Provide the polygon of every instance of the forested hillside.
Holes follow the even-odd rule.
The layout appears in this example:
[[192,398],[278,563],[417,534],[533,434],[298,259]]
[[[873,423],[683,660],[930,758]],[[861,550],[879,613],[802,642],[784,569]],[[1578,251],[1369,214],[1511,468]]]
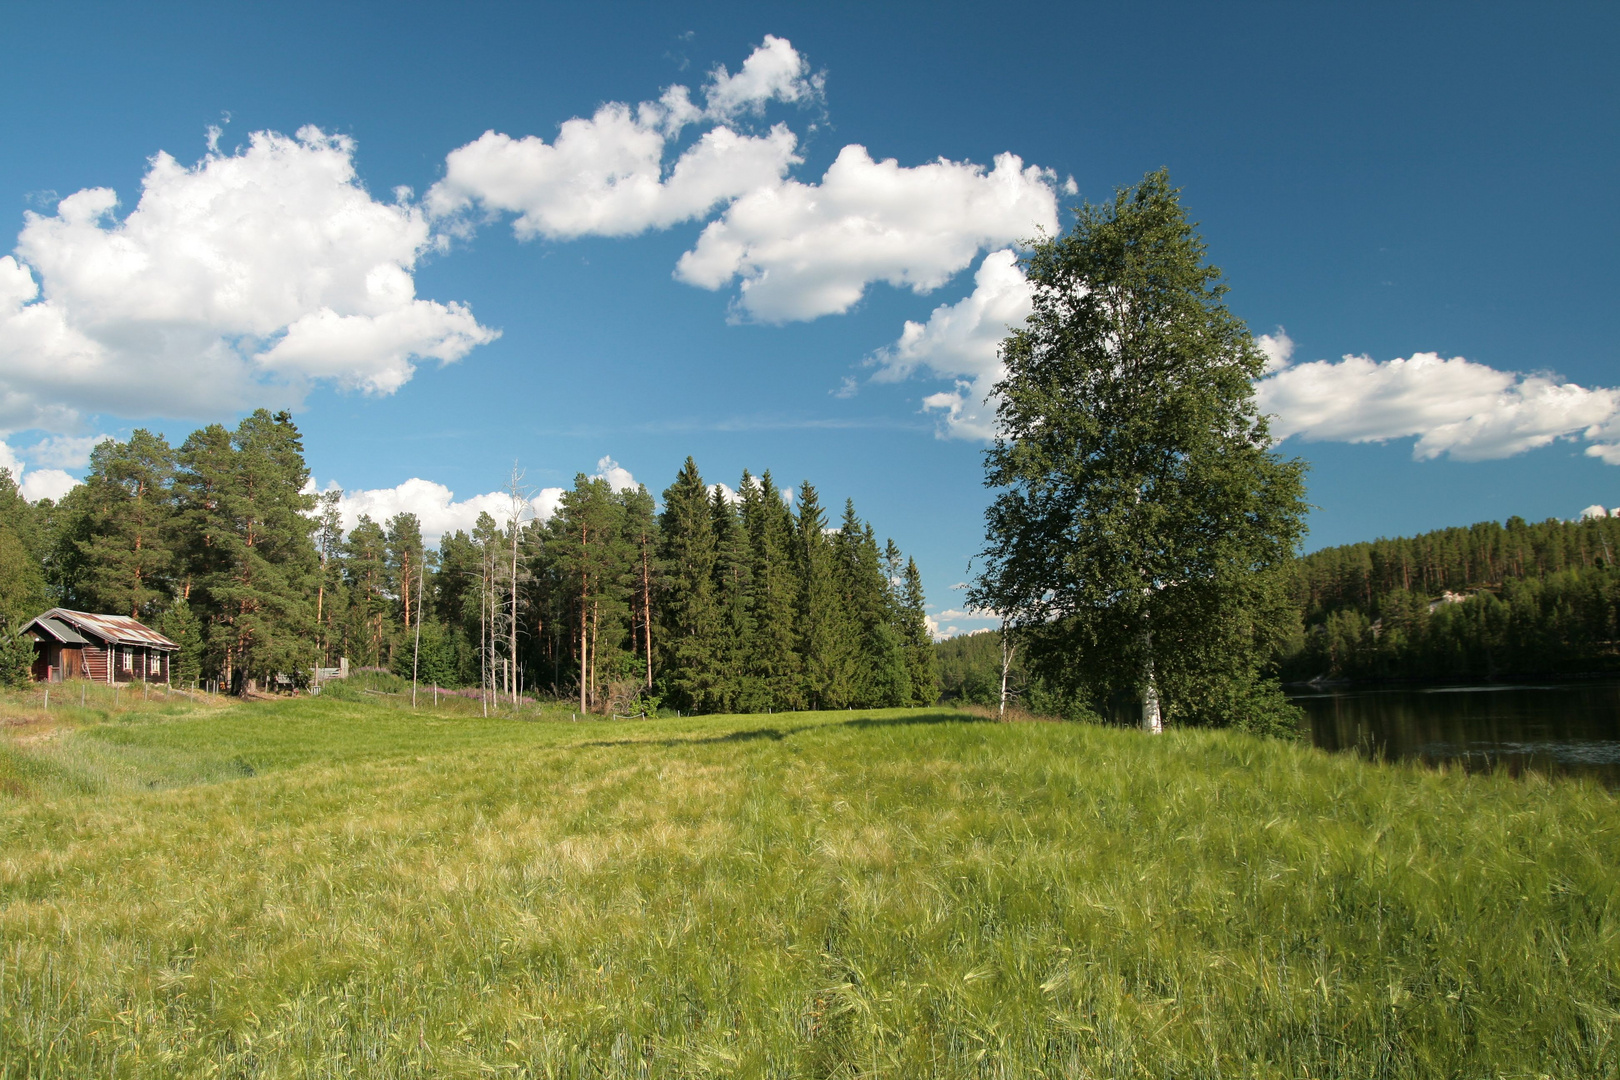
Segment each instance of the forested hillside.
[[1286,678],[1373,678],[1378,677],[1474,678],[1495,675],[1619,670],[1620,575],[1613,558],[1620,549],[1620,518],[1589,518],[1574,523],[1552,519],[1533,525],[1513,516],[1504,525],[1492,522],[1321,550],[1299,559],[1294,568],[1294,592],[1304,631],[1282,662]]
[[556,513],[541,523],[520,495],[503,521],[483,513],[470,533],[456,530],[430,550],[412,513],[344,528],[337,493],[311,496],[299,435],[289,415],[258,411],[232,431],[213,424],[175,448],[145,429],[95,448],[86,480],[57,503],[26,503],[9,474],[0,470],[0,615],[8,628],[52,605],[140,617],[182,644],[176,679],[214,679],[239,690],[278,674],[302,675],[337,658],[410,676],[420,634],[419,673],[425,684],[482,686],[489,694],[536,690],[571,698],[587,711],[661,706],[699,712],[930,705],[939,693],[919,572],[891,541],[882,544],[849,502],[835,528],[808,481],[789,500],[769,476],[743,475],[735,501],[707,485],[689,458],[658,507],[645,487],[616,491],[603,479],[579,475]]

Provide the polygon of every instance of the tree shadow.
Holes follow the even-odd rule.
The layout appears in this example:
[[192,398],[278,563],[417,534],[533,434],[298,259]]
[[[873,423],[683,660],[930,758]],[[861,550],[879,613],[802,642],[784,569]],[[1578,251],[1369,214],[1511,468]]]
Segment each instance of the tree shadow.
[[823,724],[808,724],[785,729],[774,727],[750,728],[718,735],[635,739],[597,740],[576,744],[581,747],[606,748],[633,746],[655,746],[669,748],[680,746],[696,746],[751,742],[765,740],[776,742],[809,731],[843,728],[866,729],[946,724],[995,724],[994,720],[960,712],[931,711],[918,714],[881,718],[863,717]]

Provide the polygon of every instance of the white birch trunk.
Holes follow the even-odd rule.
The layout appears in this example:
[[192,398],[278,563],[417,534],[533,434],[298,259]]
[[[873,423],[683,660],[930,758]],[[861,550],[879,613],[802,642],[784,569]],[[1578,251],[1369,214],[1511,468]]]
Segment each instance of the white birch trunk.
[[1163,730],[1162,718],[1154,668],[1151,631],[1144,622],[1143,638],[1144,654],[1141,718],[1142,729],[1149,734],[1161,734]]
[[1002,657],[998,719],[1004,719],[1008,696],[1008,684],[1010,669],[1015,649],[1011,644],[1007,625],[1003,623],[1001,636],[1002,640]]

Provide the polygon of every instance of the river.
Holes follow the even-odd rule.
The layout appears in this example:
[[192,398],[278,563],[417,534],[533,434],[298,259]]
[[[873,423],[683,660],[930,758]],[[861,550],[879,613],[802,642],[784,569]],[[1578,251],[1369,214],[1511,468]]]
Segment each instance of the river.
[[1312,742],[1328,750],[1353,750],[1377,757],[1455,763],[1471,770],[1503,768],[1516,774],[1525,770],[1588,776],[1612,788],[1620,787],[1620,680],[1413,687],[1365,687],[1315,690],[1297,687],[1289,696],[1307,712]]

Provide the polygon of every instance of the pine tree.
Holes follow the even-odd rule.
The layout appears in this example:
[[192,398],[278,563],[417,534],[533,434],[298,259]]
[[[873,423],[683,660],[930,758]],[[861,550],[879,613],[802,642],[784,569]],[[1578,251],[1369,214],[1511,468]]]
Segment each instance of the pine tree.
[[105,440],[93,449],[85,482],[86,521],[77,543],[81,572],[77,585],[80,600],[93,610],[145,618],[165,603],[171,591],[168,577],[175,561],[170,547],[174,513],[175,454],[165,439],[144,429],[136,429],[127,443]]
[[654,684],[654,663],[653,626],[656,620],[654,598],[659,587],[660,573],[658,559],[658,528],[654,500],[643,484],[632,491],[622,493],[624,542],[632,557],[630,596],[632,612],[632,651],[641,654],[645,689],[650,691]]
[[383,665],[387,643],[391,638],[387,533],[367,515],[362,514],[346,540],[343,567],[350,604],[345,645],[346,653],[360,661],[360,666],[374,667]]
[[454,658],[454,676],[447,679],[446,685],[471,685],[479,681],[480,665],[478,646],[481,607],[478,598],[481,579],[480,560],[477,547],[465,531],[458,530],[441,538],[438,556],[438,569],[430,583],[430,612],[444,625],[449,649]]
[[387,589],[393,600],[391,615],[405,638],[411,638],[415,625],[419,586],[425,588],[424,546],[419,520],[414,513],[401,512],[388,520],[385,545],[386,551]]
[[711,712],[716,706],[715,670],[721,645],[722,621],[715,590],[716,548],[709,493],[692,458],[688,457],[674,483],[663,492],[664,509],[660,517],[660,560],[664,575],[660,605],[664,624],[665,676],[668,700],[679,709]]
[[191,599],[206,612],[209,660],[236,692],[247,692],[255,681],[280,673],[294,678],[314,665],[313,602],[317,584],[318,560],[312,540],[314,498],[303,492],[309,478],[298,432],[289,414],[260,409],[244,419],[233,434],[216,425],[193,434],[181,450],[178,486],[183,502],[180,519],[191,532]]
[[631,654],[626,653],[631,554],[624,538],[623,507],[606,480],[578,474],[550,525],[554,535],[547,545],[557,552],[558,574],[567,602],[579,701],[582,711],[600,710],[606,700],[603,690],[632,670]]
[[347,598],[343,586],[342,572],[344,533],[342,527],[340,504],[342,495],[341,490],[330,490],[317,496],[316,527],[313,539],[319,561],[319,572],[316,599],[316,633],[321,666],[332,666],[332,646],[339,635],[334,632],[338,622],[337,614],[344,610]]

